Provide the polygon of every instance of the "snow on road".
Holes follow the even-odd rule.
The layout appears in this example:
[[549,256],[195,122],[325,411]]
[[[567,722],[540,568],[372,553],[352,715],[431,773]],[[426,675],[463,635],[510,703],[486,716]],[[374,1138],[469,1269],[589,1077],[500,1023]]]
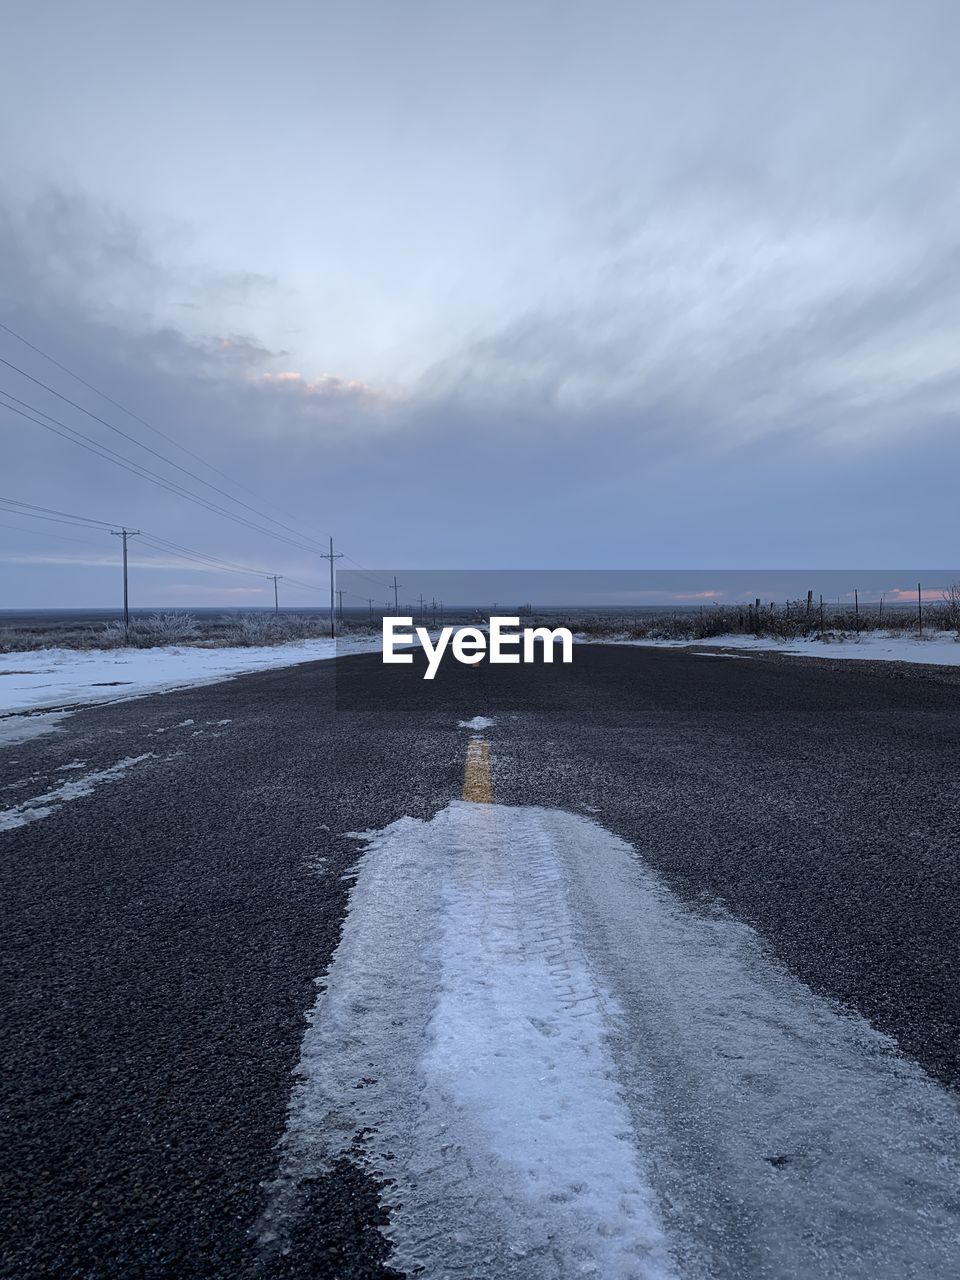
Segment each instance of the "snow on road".
[[875,660],[934,665],[960,665],[960,637],[954,632],[938,632],[922,638],[912,634],[880,634],[873,632],[860,635],[835,633],[826,640],[817,639],[786,641],[773,637],[760,637],[749,635],[732,635],[703,640],[661,640],[645,639],[583,640],[587,643],[605,643],[624,644],[637,647],[688,648],[692,645],[758,651],[773,651],[793,656],[862,660]]
[[[0,810],[0,831],[11,830],[48,817],[64,804],[80,798],[91,796],[99,786],[122,778],[129,769],[153,757],[154,753],[150,752],[136,756],[124,758],[106,769],[90,772],[77,779],[67,781],[48,791],[10,808]],[[81,761],[61,768],[83,767]]]
[[5,713],[0,710],[0,748],[19,744],[57,729],[72,712],[66,711],[47,712],[34,714],[20,713]]
[[339,640],[317,639],[272,646],[201,648],[189,646],[166,646],[148,649],[84,650],[55,649],[26,651],[0,655],[0,716],[46,708],[59,708],[128,698],[225,680],[235,675],[377,650],[381,642],[379,637]]
[[720,915],[704,917],[683,907],[626,845],[590,819],[553,810],[455,802],[427,822],[405,817],[367,839],[342,936],[311,1018],[289,1111],[282,1167],[259,1231],[264,1249],[280,1247],[298,1208],[298,1187],[345,1155],[359,1156],[380,1182],[394,1267],[424,1277],[623,1278],[710,1277],[952,1277],[960,1273],[960,1115],[957,1103],[861,1018],[811,993],[767,954],[752,929]]

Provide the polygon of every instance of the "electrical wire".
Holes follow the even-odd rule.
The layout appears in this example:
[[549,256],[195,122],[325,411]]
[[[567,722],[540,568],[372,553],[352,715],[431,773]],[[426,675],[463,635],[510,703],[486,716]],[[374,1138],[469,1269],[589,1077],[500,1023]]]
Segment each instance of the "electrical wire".
[[[310,554],[318,554],[318,548],[294,540],[272,530],[262,528],[241,515],[231,512],[185,488],[177,482],[158,475],[142,465],[93,440],[85,434],[3,390],[0,390],[0,405],[28,420],[74,443],[128,471],[200,506],[266,536],[286,543]],[[6,404],[4,400],[13,400],[15,404]]]
[[[300,549],[315,553],[322,550],[321,544],[313,536],[304,533],[247,503],[172,460],[114,424],[98,415],[12,362],[0,356],[0,363],[155,457],[230,501],[301,540]],[[0,322],[0,329],[68,376],[164,440],[236,487],[256,498],[252,491],[134,411],[87,380],[5,323]],[[165,483],[167,478],[158,476],[131,459],[125,459],[114,451],[102,446],[110,460],[121,466],[120,459],[129,464],[127,469],[138,468],[134,473],[202,505],[213,512],[238,521],[237,516],[191,492],[176,482]],[[81,438],[95,451],[98,444],[82,433],[7,392],[3,392],[10,400]],[[355,567],[353,571],[367,581],[389,590],[393,584],[384,582],[368,572],[351,557],[343,556]],[[279,536],[249,523],[250,528],[274,537]],[[4,405],[16,412],[12,405]],[[81,439],[74,439],[74,443],[81,443]],[[51,429],[45,422],[39,424]],[[310,542],[313,546],[302,546]]]
[[[274,576],[266,570],[254,568],[194,549],[161,537],[146,530],[141,530],[138,536],[143,543],[153,549],[193,562],[212,570],[249,575],[268,579]],[[0,496],[0,509],[17,515],[75,527],[113,530],[117,525],[95,519]],[[278,574],[293,584],[312,590],[323,591],[324,589]],[[68,539],[75,541],[87,541],[87,545],[97,545],[86,540]]]
[[[199,483],[256,515],[306,541],[317,542],[315,538],[296,529],[254,507],[200,476],[192,470],[177,463],[117,426],[5,358],[0,356],[0,363],[110,430]],[[182,446],[172,437],[161,431],[71,371],[1,322],[0,327],[85,386],[96,393],[163,438],[218,473],[237,487],[244,488],[225,474]]]

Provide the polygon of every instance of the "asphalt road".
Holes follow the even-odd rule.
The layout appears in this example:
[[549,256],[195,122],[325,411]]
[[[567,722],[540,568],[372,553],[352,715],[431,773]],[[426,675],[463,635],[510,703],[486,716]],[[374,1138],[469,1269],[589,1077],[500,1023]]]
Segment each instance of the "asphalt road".
[[376,1186],[349,1160],[310,1184],[286,1255],[258,1254],[252,1235],[276,1161],[306,1019],[339,936],[359,847],[351,833],[382,828],[404,814],[427,820],[463,794],[465,737],[459,720],[490,716],[490,766],[496,802],[586,813],[629,842],[683,900],[708,913],[718,906],[757,929],[773,954],[810,988],[855,1008],[948,1089],[960,1083],[960,715],[960,687],[934,672],[903,673],[865,663],[828,669],[806,663],[600,646],[577,648],[572,667],[443,667],[432,684],[371,654],[258,674],[217,685],[80,711],[55,732],[0,751],[0,804],[11,808],[98,774],[87,795],[52,797],[48,814],[1,833],[4,1032],[0,1053],[0,1274],[24,1280],[42,1277],[345,1277],[386,1275]]

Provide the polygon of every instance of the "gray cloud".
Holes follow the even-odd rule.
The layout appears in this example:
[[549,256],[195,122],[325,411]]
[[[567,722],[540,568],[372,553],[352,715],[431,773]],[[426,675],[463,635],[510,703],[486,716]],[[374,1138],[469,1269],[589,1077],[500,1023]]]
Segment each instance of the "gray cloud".
[[[403,24],[375,5],[360,58],[316,83],[315,67],[291,50],[282,79],[262,63],[271,94],[261,120],[222,68],[185,62],[183,95],[140,125],[152,148],[147,166],[130,131],[126,158],[137,179],[103,169],[70,120],[63,125],[83,161],[72,174],[40,117],[35,149],[50,167],[0,199],[1,320],[247,486],[241,497],[323,537],[330,528],[360,560],[458,564],[935,563],[950,559],[960,403],[960,258],[955,231],[960,200],[960,97],[952,66],[958,15],[950,4],[781,6],[605,6],[589,21],[570,5],[466,14],[424,4]],[[21,498],[150,528],[190,545],[312,581],[321,567],[308,555],[212,516],[1,410],[6,490]],[[0,333],[0,353],[170,456],[170,448]],[[4,370],[0,385],[133,457],[134,447]],[[32,590],[30,535],[4,529],[7,598]],[[361,19],[332,5],[328,36],[350,49]],[[77,119],[102,122],[105,99],[77,97]],[[190,108],[204,124],[192,137],[180,113]],[[177,8],[173,25],[209,21]],[[306,162],[322,121],[324,153]],[[68,579],[45,575],[54,596]],[[186,477],[139,453],[166,476]],[[153,75],[142,44],[137,67]]]

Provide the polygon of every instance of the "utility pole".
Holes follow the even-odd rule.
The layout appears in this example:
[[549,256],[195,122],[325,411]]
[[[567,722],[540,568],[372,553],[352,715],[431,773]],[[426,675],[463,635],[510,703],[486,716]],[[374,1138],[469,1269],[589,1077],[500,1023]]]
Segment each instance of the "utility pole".
[[111,530],[111,534],[122,538],[123,599],[123,610],[125,635],[129,630],[128,572],[128,552],[127,548],[128,538],[139,534],[140,530],[129,530],[123,528],[119,530]]
[[343,591],[338,589],[337,593],[338,601],[338,617],[341,623],[343,619],[343,612],[342,599]]
[[278,582],[283,575],[267,575],[274,582],[275,600],[275,613],[279,614],[278,591]]
[[371,620],[373,616],[373,602],[374,604],[373,598],[368,598],[369,613]]
[[420,622],[422,626],[424,619],[424,597],[421,591],[419,596],[420,608]]
[[398,586],[404,584],[398,584],[396,575],[393,576],[393,585],[395,609],[395,615],[399,615],[398,596]]
[[328,553],[320,553],[321,558],[329,559],[330,567],[330,639],[336,639],[335,588],[334,561],[343,557],[343,553],[334,553],[334,541],[331,535],[329,542],[330,549]]

